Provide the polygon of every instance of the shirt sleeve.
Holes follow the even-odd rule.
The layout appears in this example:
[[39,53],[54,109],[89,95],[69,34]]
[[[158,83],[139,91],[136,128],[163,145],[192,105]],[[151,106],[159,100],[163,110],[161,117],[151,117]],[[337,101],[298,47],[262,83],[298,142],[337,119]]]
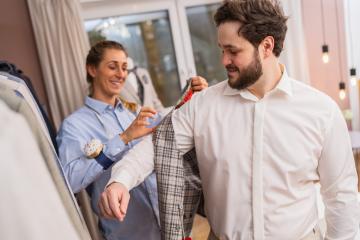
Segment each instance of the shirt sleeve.
[[358,180],[349,136],[347,127],[341,112],[335,105],[330,122],[325,132],[323,148],[319,162],[318,169],[320,177],[321,191],[325,206],[325,215],[327,228],[326,239],[342,240],[359,239],[357,236],[359,229],[359,205],[357,199],[357,186]]
[[107,185],[108,185],[114,182],[119,182],[123,184],[130,190],[138,185],[143,182],[145,178],[151,174],[154,170],[154,150],[152,140],[152,135],[148,135],[140,142],[131,149],[128,152],[123,158],[112,167],[111,177]]
[[191,150],[194,146],[194,128],[195,122],[194,124],[195,111],[194,106],[197,100],[195,95],[193,98],[178,109],[173,112],[172,118],[172,122],[175,134],[175,138],[177,149],[183,154],[184,154]]
[[[77,127],[71,122],[65,120],[60,129],[57,139],[59,147],[59,155],[60,161],[64,169],[65,174],[73,191],[76,193],[84,189],[101,175],[104,171],[103,167],[94,159],[90,159],[86,157],[83,151],[84,146],[90,139],[85,133],[86,130]],[[103,153],[109,158],[114,161],[120,160],[124,153],[128,150],[129,146],[125,144],[117,134],[114,138],[105,143]]]

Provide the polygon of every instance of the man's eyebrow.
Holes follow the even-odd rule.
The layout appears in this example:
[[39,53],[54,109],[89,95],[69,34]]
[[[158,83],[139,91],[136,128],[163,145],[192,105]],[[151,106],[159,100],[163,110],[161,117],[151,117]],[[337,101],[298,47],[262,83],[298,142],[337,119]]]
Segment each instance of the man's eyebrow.
[[112,62],[116,63],[119,61],[116,60],[110,60],[106,62],[109,63],[114,63]]
[[227,44],[222,47],[227,48],[237,48],[235,49],[239,48],[235,46],[230,44]]

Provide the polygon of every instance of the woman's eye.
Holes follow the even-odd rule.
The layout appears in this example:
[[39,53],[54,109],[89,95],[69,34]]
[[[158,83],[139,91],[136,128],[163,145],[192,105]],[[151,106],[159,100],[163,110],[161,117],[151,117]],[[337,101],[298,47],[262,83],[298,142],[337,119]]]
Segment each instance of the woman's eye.
[[112,70],[116,70],[116,66],[111,65],[108,67]]

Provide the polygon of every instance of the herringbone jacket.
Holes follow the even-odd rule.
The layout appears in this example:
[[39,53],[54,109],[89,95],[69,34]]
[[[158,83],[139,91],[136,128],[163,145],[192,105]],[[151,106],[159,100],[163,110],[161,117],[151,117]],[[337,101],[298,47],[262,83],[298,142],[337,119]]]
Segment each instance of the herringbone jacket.
[[194,217],[199,205],[202,194],[201,184],[199,180],[194,180],[199,179],[199,171],[197,161],[195,147],[183,156],[176,147],[174,132],[172,121],[172,112],[166,116],[158,127],[153,135],[154,151],[154,165],[157,177],[161,231],[161,239],[166,240],[179,240],[189,236],[192,228]]

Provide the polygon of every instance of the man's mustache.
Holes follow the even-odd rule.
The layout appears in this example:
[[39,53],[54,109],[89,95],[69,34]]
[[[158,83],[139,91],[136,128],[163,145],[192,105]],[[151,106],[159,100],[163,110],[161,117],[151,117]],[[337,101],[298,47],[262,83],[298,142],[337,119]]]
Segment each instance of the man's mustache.
[[239,71],[239,68],[236,66],[232,64],[228,64],[230,65],[226,65],[225,67],[227,71]]

